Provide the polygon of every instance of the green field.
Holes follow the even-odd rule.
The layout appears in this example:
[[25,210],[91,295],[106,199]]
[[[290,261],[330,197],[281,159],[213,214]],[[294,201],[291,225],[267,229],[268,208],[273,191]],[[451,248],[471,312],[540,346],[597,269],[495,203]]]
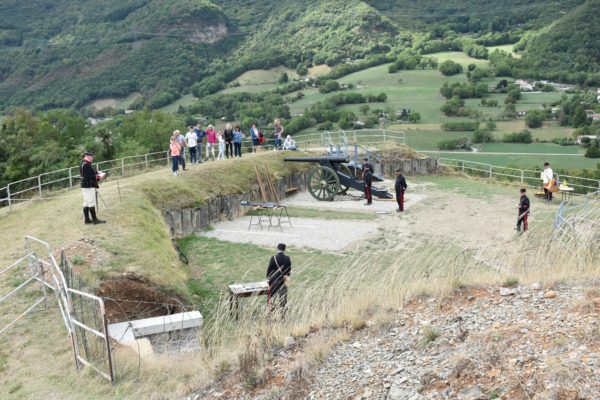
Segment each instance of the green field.
[[138,92],[134,92],[125,98],[120,101],[119,104],[117,104],[116,108],[126,110],[130,108],[130,107],[137,98],[141,96],[142,95]]
[[540,169],[544,162],[548,161],[557,169],[595,169],[599,160],[575,155],[558,156],[536,155],[512,155],[482,154],[467,152],[457,152],[429,152],[426,154],[447,158],[460,160],[473,161],[499,166],[508,166],[517,168],[528,169],[536,168]]
[[[271,90],[278,86],[278,80],[283,73],[287,73],[288,77],[291,80],[299,78],[297,74],[294,70],[280,66],[267,70],[252,70],[245,72],[232,81],[228,83],[229,87],[219,92],[220,93],[232,93],[249,92],[254,93]],[[240,85],[234,87],[231,85],[235,83]]]
[[512,44],[509,44],[505,45],[491,46],[487,47],[487,48],[490,53],[494,52],[496,50],[503,51],[507,53],[512,54],[514,58],[519,58],[522,56],[521,55],[514,52],[513,49],[514,45]]
[[[403,71],[393,74],[388,73],[389,64],[385,64],[347,75],[339,79],[339,83],[351,83],[358,85],[357,89],[346,91],[350,93],[355,92],[367,95],[372,94],[386,93],[388,97],[387,102],[371,104],[371,108],[407,108],[417,111],[421,114],[423,122],[430,122],[441,123],[450,119],[442,114],[439,109],[445,100],[438,91],[444,82],[463,82],[466,78],[464,74],[445,78],[438,70],[419,70]],[[306,95],[302,100],[290,104],[290,110],[292,114],[299,113],[312,104],[331,96],[331,94],[320,94],[316,88],[301,91]]]
[[166,106],[160,108],[161,111],[171,113],[176,113],[178,110],[180,105],[186,107],[190,105],[195,102],[197,98],[191,94],[187,94]]
[[477,59],[473,58],[462,52],[440,52],[438,53],[428,54],[427,57],[431,57],[437,59],[439,63],[449,60],[451,60],[462,65],[465,70],[469,64],[474,64],[481,67],[485,67],[489,64],[488,60]]

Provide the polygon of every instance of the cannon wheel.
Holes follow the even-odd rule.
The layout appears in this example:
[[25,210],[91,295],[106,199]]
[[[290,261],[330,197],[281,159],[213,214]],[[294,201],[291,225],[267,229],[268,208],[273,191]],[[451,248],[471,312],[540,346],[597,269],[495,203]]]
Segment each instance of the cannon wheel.
[[323,201],[332,201],[340,189],[340,184],[339,179],[336,173],[333,169],[326,166],[322,166],[310,171],[307,180],[307,187],[312,196],[318,200]]
[[[355,176],[347,165],[343,164],[339,165],[340,172],[341,172],[353,178]],[[345,194],[349,188],[350,187],[341,183],[340,184],[340,188],[337,194]]]

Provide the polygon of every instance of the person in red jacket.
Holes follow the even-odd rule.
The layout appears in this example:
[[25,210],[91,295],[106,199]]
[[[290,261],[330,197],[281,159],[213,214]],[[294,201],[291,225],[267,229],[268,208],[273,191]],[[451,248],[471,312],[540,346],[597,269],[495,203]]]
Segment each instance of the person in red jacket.
[[213,161],[215,160],[215,146],[217,142],[217,133],[213,125],[209,125],[207,128],[206,133],[207,142],[206,147],[206,160],[208,160],[209,156],[209,151],[211,152]]

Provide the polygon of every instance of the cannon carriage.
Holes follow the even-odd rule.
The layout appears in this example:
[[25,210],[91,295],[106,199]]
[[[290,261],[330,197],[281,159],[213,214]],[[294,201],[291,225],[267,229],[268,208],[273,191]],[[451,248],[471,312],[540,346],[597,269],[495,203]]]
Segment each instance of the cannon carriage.
[[[306,184],[309,192],[315,199],[322,201],[333,201],[336,195],[344,194],[351,188],[360,191],[364,191],[364,181],[357,178],[357,172],[361,172],[362,166],[350,162],[349,156],[323,156],[321,157],[286,157],[283,161],[290,162],[304,162],[317,163],[320,165],[308,171]],[[390,199],[394,197],[384,188],[372,186],[372,195],[381,198]],[[382,181],[382,177],[374,177],[374,181]]]

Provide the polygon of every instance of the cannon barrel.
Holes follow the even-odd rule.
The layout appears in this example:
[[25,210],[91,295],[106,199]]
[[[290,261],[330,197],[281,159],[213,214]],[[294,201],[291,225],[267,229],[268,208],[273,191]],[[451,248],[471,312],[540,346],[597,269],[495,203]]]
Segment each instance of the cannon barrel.
[[284,161],[289,162],[309,162],[320,163],[324,162],[335,163],[345,163],[349,162],[349,157],[343,156],[322,156],[320,157],[288,157],[284,158]]

